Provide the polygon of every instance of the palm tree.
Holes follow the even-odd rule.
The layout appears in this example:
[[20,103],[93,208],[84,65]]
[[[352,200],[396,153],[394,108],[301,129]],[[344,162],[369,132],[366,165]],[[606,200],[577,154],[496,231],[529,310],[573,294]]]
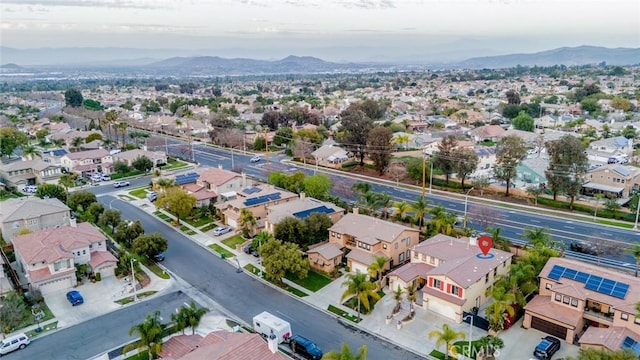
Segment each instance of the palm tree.
[[500,338],[496,336],[489,336],[481,337],[478,344],[480,348],[484,350],[484,354],[492,358],[495,353],[495,351],[504,348],[504,341]]
[[406,213],[410,210],[410,206],[407,202],[403,200],[402,202],[396,202],[394,205],[395,209],[392,216],[399,221],[404,221],[406,217]]
[[366,211],[370,214],[374,212],[378,206],[380,195],[380,194],[372,192],[369,192],[364,194],[364,203]]
[[344,343],[343,342],[341,352],[331,351],[325,354],[322,358],[322,360],[366,360],[367,348],[365,344],[359,349],[357,353],[353,354],[348,344]]
[[67,193],[67,195],[69,194],[69,190],[67,190],[75,184],[75,179],[78,175],[74,173],[64,173],[59,179],[58,184],[64,187]]
[[167,189],[172,187],[175,186],[175,179],[167,178],[161,178],[156,181],[156,185],[159,187],[160,187],[161,192],[166,192]]
[[152,314],[147,315],[145,321],[139,324],[132,326],[129,331],[130,336],[137,334],[140,336],[140,341],[136,343],[139,350],[146,347],[148,352],[148,358],[153,359],[155,355],[162,350],[163,332],[167,325],[160,322],[160,311],[156,311]]
[[403,134],[396,135],[393,140],[394,143],[398,144],[406,150],[406,146],[402,146],[405,144],[409,142],[410,141],[410,137],[408,134],[402,133]]
[[635,259],[636,265],[635,272],[635,276],[638,277],[638,268],[640,265],[640,243],[636,242],[632,247],[627,249],[627,251],[633,255]]
[[61,147],[65,144],[65,140],[63,139],[57,138],[59,139],[53,139],[52,142],[56,147]]
[[179,310],[185,313],[184,317],[187,321],[187,323],[192,330],[192,335],[195,335],[195,330],[199,324],[202,318],[209,310],[206,308],[199,308],[192,299],[188,307],[183,307]]
[[80,147],[84,142],[84,139],[81,137],[76,137],[72,139],[71,146],[76,150],[74,151],[79,151]]
[[352,186],[352,191],[358,193],[357,203],[361,203],[364,202],[365,195],[371,191],[372,186],[370,183],[358,182]]
[[534,292],[538,289],[537,280],[537,273],[533,265],[523,261],[513,264],[512,265],[508,275],[499,278],[494,285],[495,286],[503,287],[507,291],[515,295],[515,303],[522,307],[526,304],[526,297]]
[[501,286],[494,285],[493,287],[487,289],[484,295],[493,297],[493,302],[486,308],[486,316],[489,320],[489,328],[495,332],[498,332],[504,330],[507,314],[514,317],[515,311],[511,305],[516,302],[516,296],[512,293],[508,292]]
[[443,206],[439,205],[430,210],[429,213],[433,216],[429,224],[429,234],[427,234],[432,236],[439,233],[450,236],[454,234],[455,230],[454,225],[457,220],[457,216],[454,214],[446,211],[446,210]]
[[369,275],[378,279],[379,283],[379,289],[382,289],[382,273],[385,269],[388,262],[389,262],[389,258],[385,256],[375,256],[373,261],[368,267]]
[[122,136],[122,148],[126,147],[126,139],[128,124],[126,121],[121,121],[123,122],[119,122],[116,126],[121,132]]
[[463,340],[465,337],[465,332],[457,332],[450,328],[448,324],[443,324],[442,330],[433,330],[428,333],[428,338],[436,337],[436,346],[439,347],[443,344],[445,344],[445,359],[449,359],[449,354],[456,356],[457,352],[453,342],[459,339]]
[[494,228],[488,228],[487,230],[490,234],[491,237],[493,241],[493,246],[498,249],[505,251],[510,251],[511,242],[506,238],[502,236],[501,237],[502,228],[496,227]]
[[[111,110],[107,112],[106,111],[105,118],[102,122],[101,120],[101,125],[103,125],[107,127],[108,131],[108,136],[111,140],[111,124],[116,124],[119,118],[119,112],[115,110]],[[116,141],[117,139],[117,134],[116,136]]]
[[419,197],[415,203],[411,204],[411,208],[414,212],[414,216],[413,220],[417,223],[419,227],[420,232],[424,223],[424,217],[428,210],[428,206],[430,202],[423,197]]
[[412,282],[406,286],[405,290],[406,294],[406,299],[409,301],[410,305],[410,311],[413,311],[413,306],[417,298],[417,294],[416,291],[415,286]]
[[244,238],[249,237],[253,229],[257,223],[257,221],[249,209],[244,208],[240,210],[240,215],[238,219],[238,225],[242,230]]
[[522,233],[521,237],[528,240],[528,245],[535,248],[546,247],[550,247],[551,237],[548,232],[547,229],[539,227],[534,227],[530,228],[525,228],[523,233]]
[[378,195],[377,203],[380,208],[381,206],[383,211],[380,217],[385,219],[388,218],[388,210],[391,205],[393,200],[392,199],[387,192],[383,192]]
[[112,144],[113,144],[113,140],[109,139],[110,138],[106,138],[102,140],[102,147],[109,149]]
[[22,149],[22,155],[27,158],[31,160],[32,159],[36,156],[42,158],[42,154],[40,150],[36,149],[36,147],[31,145],[27,145],[29,146],[24,146]]
[[183,336],[185,334],[185,330],[188,326],[188,321],[186,317],[185,316],[185,312],[180,309],[176,309],[176,312],[171,314],[171,320],[175,325],[176,332],[177,331],[182,331]]
[[347,287],[346,291],[342,294],[341,302],[348,298],[355,296],[357,300],[358,323],[360,320],[360,312],[361,306],[368,311],[370,310],[370,299],[379,300],[380,297],[375,290],[377,286],[369,281],[366,274],[357,271],[356,273],[350,273],[346,275],[347,278],[342,285]]

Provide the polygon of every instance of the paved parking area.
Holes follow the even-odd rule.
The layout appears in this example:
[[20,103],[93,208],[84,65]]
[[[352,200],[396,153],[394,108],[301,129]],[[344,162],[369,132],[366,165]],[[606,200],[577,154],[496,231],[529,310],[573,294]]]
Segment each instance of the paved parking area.
[[[532,329],[525,329],[521,327],[523,319],[520,319],[514,326],[503,333],[498,335],[504,340],[505,348],[501,350],[501,355],[498,359],[534,359],[533,352],[536,346],[542,338],[549,335],[538,330]],[[578,346],[566,343],[562,340],[560,350],[552,358],[558,359],[570,357],[575,358],[577,357],[579,350]]]

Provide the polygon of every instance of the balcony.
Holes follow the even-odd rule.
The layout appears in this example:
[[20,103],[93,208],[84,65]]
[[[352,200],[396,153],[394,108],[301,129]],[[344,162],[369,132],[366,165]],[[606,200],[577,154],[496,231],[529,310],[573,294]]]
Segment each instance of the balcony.
[[583,314],[584,318],[589,320],[610,325],[613,323],[613,319],[614,315],[613,313],[604,313],[598,310],[589,309],[587,308]]

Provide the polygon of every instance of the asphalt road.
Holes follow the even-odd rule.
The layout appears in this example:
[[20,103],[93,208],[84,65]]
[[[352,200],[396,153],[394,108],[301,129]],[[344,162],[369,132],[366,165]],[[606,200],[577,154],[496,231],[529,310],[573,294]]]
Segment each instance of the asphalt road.
[[167,239],[169,245],[163,265],[173,273],[180,277],[196,289],[207,295],[244,322],[251,324],[253,316],[265,310],[285,319],[291,323],[293,331],[311,339],[326,351],[339,349],[344,341],[355,350],[365,343],[368,348],[368,358],[373,360],[380,359],[418,359],[422,358],[392,344],[347,325],[291,296],[273,288],[244,273],[237,273],[236,268],[180,233],[164,222],[157,219],[139,208],[111,196],[106,195],[99,197],[99,201],[108,206],[121,211],[123,219],[140,219],[146,233],[161,232]]
[[171,314],[175,309],[192,300],[182,292],[174,292],[156,297],[131,305],[119,310],[61,330],[43,337],[35,338],[27,348],[7,355],[10,360],[23,359],[27,360],[40,359],[74,359],[85,360],[134,340],[128,333],[129,329],[134,325],[143,321],[147,314],[150,314],[157,310],[161,311],[162,317],[167,322]]

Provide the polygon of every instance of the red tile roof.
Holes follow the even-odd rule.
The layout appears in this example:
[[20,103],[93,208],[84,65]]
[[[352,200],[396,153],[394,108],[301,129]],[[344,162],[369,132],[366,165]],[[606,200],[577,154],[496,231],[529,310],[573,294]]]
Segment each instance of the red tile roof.
[[463,305],[466,301],[466,299],[463,299],[443,292],[427,286],[425,286],[422,290],[424,293],[435,297],[443,300],[449,303],[452,303],[458,305]]
[[64,270],[59,271],[54,274],[51,273],[48,267],[46,267],[36,270],[28,271],[29,279],[30,282],[34,283],[49,279],[63,276],[69,274],[75,273],[75,268],[71,268]]
[[575,330],[582,318],[582,314],[581,311],[571,309],[552,300],[550,296],[544,296],[538,295],[525,306],[525,310],[534,314],[534,316],[542,317],[563,323]]
[[396,276],[405,282],[409,282],[415,279],[419,276],[427,273],[435,267],[429,264],[421,263],[416,263],[412,262],[404,265],[396,269],[389,273],[389,276]]
[[89,262],[87,263],[92,267],[90,268],[94,269],[105,263],[112,262],[112,263],[116,263],[119,261],[110,252],[106,251],[94,251],[96,252],[91,252],[91,258]]
[[204,181],[210,184],[217,186],[224,184],[229,181],[237,177],[241,177],[242,176],[234,172],[222,169],[216,168],[211,168],[201,172],[198,181]]
[[626,328],[622,327],[600,328],[593,326],[589,326],[579,340],[579,344],[584,344],[602,346],[612,351],[619,350],[625,338],[628,337],[640,342],[640,335],[637,334]]

